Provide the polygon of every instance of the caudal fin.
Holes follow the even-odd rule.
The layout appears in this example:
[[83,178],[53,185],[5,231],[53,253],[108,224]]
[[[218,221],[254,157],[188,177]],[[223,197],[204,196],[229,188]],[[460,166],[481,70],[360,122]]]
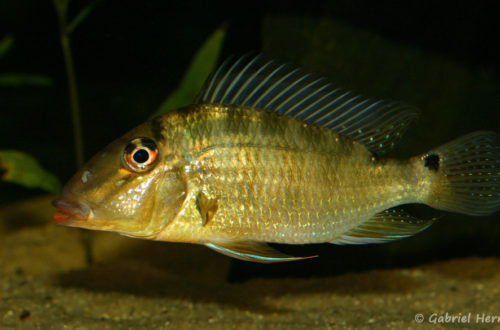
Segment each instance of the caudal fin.
[[431,171],[435,171],[438,176],[426,203],[434,208],[472,215],[487,215],[500,210],[500,134],[487,131],[479,131],[471,133],[432,150],[423,157],[424,165]]

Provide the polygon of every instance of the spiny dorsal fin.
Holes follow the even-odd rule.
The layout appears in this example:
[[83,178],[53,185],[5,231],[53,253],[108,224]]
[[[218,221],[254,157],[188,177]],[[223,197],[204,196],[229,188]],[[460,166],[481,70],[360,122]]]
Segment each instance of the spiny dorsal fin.
[[223,242],[213,242],[205,243],[206,246],[218,252],[237,259],[262,263],[270,263],[290,261],[294,261],[316,257],[317,256],[301,257],[296,257],[285,254],[270,247],[265,243],[252,241],[227,241]]
[[383,243],[412,236],[428,228],[436,219],[422,220],[407,214],[404,210],[397,208],[393,208],[379,213],[367,222],[349,231],[330,243],[342,245],[347,244],[358,244]]
[[370,151],[381,154],[391,149],[413,119],[417,117],[417,111],[414,107],[400,102],[370,99],[336,87],[324,78],[318,78],[285,64],[264,60],[262,54],[255,57],[244,56],[235,60],[230,59],[223,63],[207,82],[195,103],[210,103],[241,106],[262,109],[282,115],[287,115],[310,124],[332,130],[342,135],[364,144]]

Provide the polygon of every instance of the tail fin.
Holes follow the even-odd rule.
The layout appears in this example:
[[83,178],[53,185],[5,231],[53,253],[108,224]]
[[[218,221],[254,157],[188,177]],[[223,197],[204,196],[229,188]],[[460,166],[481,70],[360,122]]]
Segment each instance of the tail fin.
[[432,150],[423,157],[424,164],[429,170],[437,172],[438,178],[426,203],[434,208],[472,215],[487,215],[500,210],[500,134],[487,131],[478,131],[459,138]]

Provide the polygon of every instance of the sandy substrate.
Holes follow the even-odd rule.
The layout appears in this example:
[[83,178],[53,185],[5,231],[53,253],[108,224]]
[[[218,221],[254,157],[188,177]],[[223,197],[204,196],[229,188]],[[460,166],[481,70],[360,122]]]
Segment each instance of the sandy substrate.
[[[292,278],[285,271],[281,276],[263,277],[254,276],[245,281],[233,282],[227,280],[234,265],[231,259],[199,246],[141,241],[127,238],[111,233],[99,233],[93,236],[94,264],[86,266],[79,230],[52,225],[49,221],[52,211],[45,196],[22,206],[24,213],[8,208],[0,213],[0,328],[87,328],[91,329],[192,327],[213,328],[317,328],[353,327],[431,328],[455,326],[470,328],[500,328],[500,259],[493,257],[472,257],[425,263],[409,268],[374,269],[322,277]],[[416,314],[423,314],[423,323],[415,322]]]

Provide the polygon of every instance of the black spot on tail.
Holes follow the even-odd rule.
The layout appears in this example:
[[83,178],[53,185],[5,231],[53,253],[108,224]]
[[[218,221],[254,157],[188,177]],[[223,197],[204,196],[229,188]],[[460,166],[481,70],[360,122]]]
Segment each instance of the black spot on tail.
[[433,153],[426,155],[424,158],[424,166],[433,171],[438,171],[440,163],[440,158],[438,154]]

